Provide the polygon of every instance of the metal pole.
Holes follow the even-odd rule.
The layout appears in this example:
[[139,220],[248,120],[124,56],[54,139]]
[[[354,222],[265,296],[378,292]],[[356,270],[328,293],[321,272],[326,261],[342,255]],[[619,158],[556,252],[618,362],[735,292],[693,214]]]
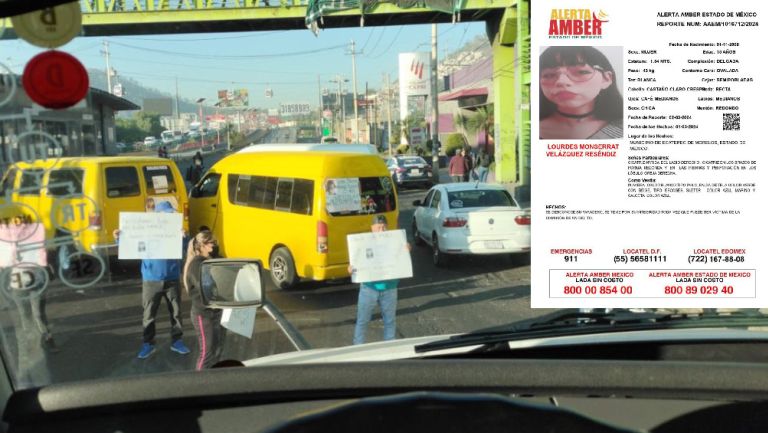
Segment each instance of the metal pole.
[[431,63],[431,74],[432,120],[432,163],[433,183],[439,183],[438,135],[438,119],[439,115],[438,108],[437,64],[437,24],[432,24],[432,29],[431,36],[432,40]]
[[107,40],[103,41],[105,58],[106,60],[106,73],[108,92],[109,94],[113,94],[112,84],[111,83],[111,71],[109,53],[109,44]]
[[356,63],[355,58],[356,54],[355,49],[355,41],[353,40],[351,41],[352,61],[352,70],[353,90],[353,94],[354,122],[354,129],[353,138],[355,144],[359,143],[359,136],[358,113],[357,89],[356,70]]
[[392,143],[391,139],[392,123],[391,100],[391,96],[390,81],[389,72],[386,75],[386,81],[387,103],[387,135],[389,156],[392,156]]

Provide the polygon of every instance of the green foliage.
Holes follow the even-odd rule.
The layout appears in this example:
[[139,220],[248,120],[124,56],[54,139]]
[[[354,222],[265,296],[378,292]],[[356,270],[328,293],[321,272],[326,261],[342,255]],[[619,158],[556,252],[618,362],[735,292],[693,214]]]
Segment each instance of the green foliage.
[[410,146],[407,144],[400,144],[396,149],[396,153],[399,154],[405,154],[409,152]]
[[433,143],[432,139],[428,139],[425,144],[425,149],[431,153],[433,148]]
[[119,142],[124,142],[130,144],[138,141],[142,141],[147,136],[146,132],[138,128],[134,119],[130,119],[116,118],[116,140]]
[[473,116],[468,119],[466,123],[466,127],[467,131],[474,133],[482,130],[486,136],[494,136],[494,112],[493,105],[490,104],[483,107],[478,108]]
[[135,123],[138,128],[146,132],[146,136],[150,136],[159,137],[164,129],[160,121],[160,115],[155,113],[151,113],[140,111],[134,114]]
[[443,148],[447,156],[451,156],[455,155],[457,149],[460,149],[466,145],[466,141],[462,133],[457,133],[447,134]]

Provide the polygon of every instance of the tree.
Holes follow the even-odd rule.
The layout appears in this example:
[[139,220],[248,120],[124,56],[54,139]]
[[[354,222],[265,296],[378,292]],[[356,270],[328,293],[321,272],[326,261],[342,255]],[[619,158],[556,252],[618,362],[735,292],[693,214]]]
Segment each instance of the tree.
[[466,144],[463,134],[457,133],[447,134],[443,148],[445,152],[446,156],[451,156],[455,155],[457,149],[463,148]]
[[137,127],[142,130],[145,131],[147,136],[159,137],[164,129],[160,121],[160,115],[156,113],[152,113],[141,111],[134,114]]
[[474,133],[481,131],[484,133],[485,143],[489,143],[489,137],[494,136],[494,112],[492,103],[487,105],[476,110],[475,114],[467,120],[467,127],[469,132]]
[[136,125],[135,119],[115,118],[116,136],[117,141],[128,143],[133,143],[138,141],[142,141],[148,135]]
[[454,126],[458,129],[456,131],[466,135],[467,129],[468,120],[461,111],[457,111],[459,112],[454,113],[453,120]]

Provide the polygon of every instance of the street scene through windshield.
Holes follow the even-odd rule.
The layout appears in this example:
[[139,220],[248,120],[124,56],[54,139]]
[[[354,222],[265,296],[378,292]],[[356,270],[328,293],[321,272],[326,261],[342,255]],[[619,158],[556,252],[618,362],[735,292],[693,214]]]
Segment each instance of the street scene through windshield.
[[[200,277],[202,261],[216,257],[259,259],[267,298],[312,349],[432,335],[446,335],[499,326],[547,313],[530,309],[530,217],[525,143],[494,130],[511,111],[494,114],[494,101],[515,88],[513,59],[496,60],[483,13],[466,14],[453,24],[450,13],[427,9],[441,24],[414,24],[394,18],[325,29],[284,26],[254,31],[210,31],[177,24],[178,32],[139,21],[146,2],[116,2],[103,11],[95,2],[84,1],[31,13],[28,21],[6,18],[0,48],[0,131],[2,176],[0,265],[2,280],[2,352],[17,388],[97,378],[207,368],[224,359],[247,360],[296,350],[296,345],[262,308],[245,318],[201,304],[207,277]],[[50,30],[72,20],[79,23],[73,39],[35,38],[35,22]],[[306,3],[280,7],[266,3],[259,9],[293,14],[297,23],[309,15]],[[172,1],[155,12],[174,21],[194,6]],[[212,18],[238,8],[234,1],[205,5]],[[95,16],[127,26],[87,27]]]

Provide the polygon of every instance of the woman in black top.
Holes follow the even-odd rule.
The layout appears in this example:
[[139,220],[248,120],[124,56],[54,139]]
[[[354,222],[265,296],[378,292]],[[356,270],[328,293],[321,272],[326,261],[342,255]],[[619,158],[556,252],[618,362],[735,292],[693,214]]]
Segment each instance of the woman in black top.
[[202,292],[202,285],[200,279],[201,265],[204,260],[214,257],[217,244],[216,240],[210,231],[200,231],[189,243],[187,257],[184,270],[184,284],[191,301],[191,319],[197,335],[198,345],[198,355],[196,363],[196,371],[212,367],[219,359],[223,346],[224,331],[220,325],[222,310],[218,309],[207,308],[203,305]]

